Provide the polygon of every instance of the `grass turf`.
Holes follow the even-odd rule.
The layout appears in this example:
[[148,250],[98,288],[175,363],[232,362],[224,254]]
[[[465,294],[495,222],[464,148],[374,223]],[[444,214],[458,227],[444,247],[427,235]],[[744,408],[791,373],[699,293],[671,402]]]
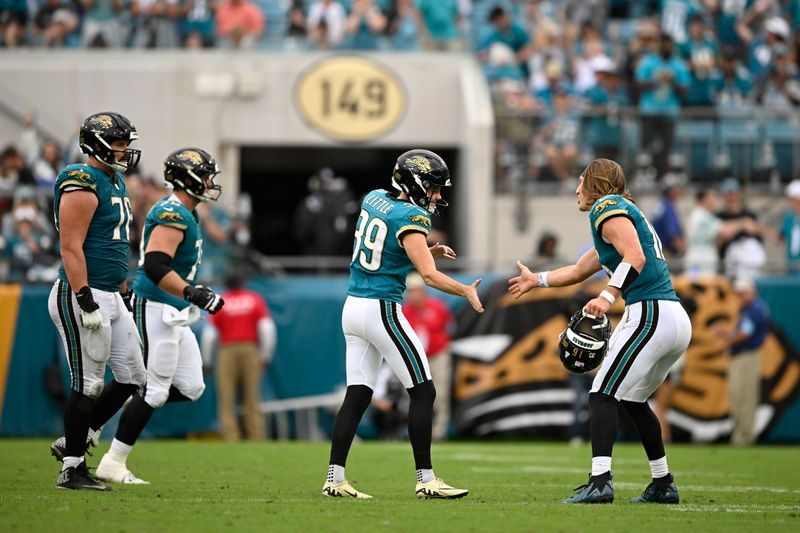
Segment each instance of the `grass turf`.
[[[0,440],[0,531],[102,530],[107,531],[308,531],[319,530],[352,531],[602,531],[800,531],[800,454],[797,447],[734,448],[718,446],[668,446],[669,461],[683,499],[679,506],[633,505],[627,501],[641,492],[650,478],[644,453],[638,445],[616,445],[614,463],[616,502],[607,506],[570,506],[558,503],[587,478],[590,452],[588,446],[572,448],[565,444],[524,443],[450,443],[433,445],[435,472],[452,485],[470,488],[472,494],[458,501],[417,501],[414,496],[414,471],[408,443],[359,443],[352,447],[347,476],[356,487],[374,496],[375,500],[359,501],[326,498],[320,495],[327,464],[328,445],[307,443],[226,444],[221,442],[143,441],[137,446],[128,463],[136,475],[153,483],[146,486],[117,486],[109,493],[55,490],[54,485],[60,465],[48,456],[48,440]],[[106,440],[88,461],[94,467],[108,445]]]

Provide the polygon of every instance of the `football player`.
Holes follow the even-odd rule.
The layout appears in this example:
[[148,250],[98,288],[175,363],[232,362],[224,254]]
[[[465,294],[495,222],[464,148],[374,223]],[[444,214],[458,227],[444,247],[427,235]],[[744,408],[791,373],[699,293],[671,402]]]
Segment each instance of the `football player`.
[[[79,136],[80,148],[89,157],[86,163],[66,166],[57,177],[54,193],[54,216],[59,233],[62,262],[57,280],[49,296],[48,305],[50,315],[63,340],[71,374],[71,389],[64,416],[65,435],[51,445],[51,453],[64,463],[56,487],[68,489],[111,490],[90,473],[84,461],[85,448],[103,425],[145,381],[146,373],[136,328],[125,300],[128,263],[131,208],[123,173],[137,166],[141,152],[128,146],[138,138],[138,132],[129,119],[117,113],[105,112],[92,115],[81,124]],[[114,380],[104,387],[106,361],[113,371]]]
[[597,158],[588,165],[581,176],[577,191],[578,209],[589,214],[594,246],[573,265],[548,272],[532,272],[518,260],[520,275],[509,280],[509,292],[517,298],[536,287],[559,287],[581,283],[601,268],[611,277],[606,288],[584,306],[584,313],[602,318],[616,299],[622,297],[626,304],[623,316],[611,337],[608,353],[593,381],[589,399],[591,418],[592,465],[589,481],[563,503],[611,503],[614,498],[611,469],[612,448],[618,429],[618,405],[622,405],[635,423],[650,463],[652,481],[641,496],[633,499],[633,503],[679,503],[678,492],[668,468],[660,425],[647,400],[665,379],[670,368],[687,348],[692,332],[690,320],[673,289],[661,244],[653,229],[631,197],[621,168],[615,161]]
[[141,395],[135,395],[123,410],[115,438],[97,468],[97,477],[104,481],[129,484],[147,483],[131,473],[125,464],[129,453],[154,411],[168,402],[196,401],[204,391],[201,355],[197,341],[189,326],[200,318],[200,309],[216,314],[223,306],[224,300],[210,288],[194,283],[202,255],[202,240],[196,208],[199,202],[216,201],[221,193],[221,187],[213,182],[220,170],[211,154],[197,148],[185,148],[173,152],[166,158],[164,177],[175,188],[172,194],[156,202],[147,215],[141,242],[141,258],[134,281],[133,314],[142,341],[147,374],[147,385]]
[[342,311],[342,326],[346,341],[347,392],[334,423],[328,475],[322,491],[323,495],[334,497],[372,498],[350,486],[345,477],[345,462],[359,422],[370,403],[382,360],[385,359],[409,393],[410,401],[408,429],[416,465],[416,497],[421,499],[436,498],[458,498],[468,495],[468,490],[450,487],[434,475],[430,454],[433,408],[435,390],[424,348],[403,314],[401,306],[407,273],[414,267],[429,286],[465,298],[477,312],[484,311],[477,293],[480,279],[467,286],[436,270],[435,258],[455,258],[454,250],[444,245],[427,246],[426,237],[431,228],[431,215],[448,204],[442,200],[441,189],[452,186],[449,171],[443,159],[433,152],[418,149],[406,152],[399,157],[393,172],[392,185],[397,191],[375,190],[365,195],[357,222],[350,271],[348,295]]

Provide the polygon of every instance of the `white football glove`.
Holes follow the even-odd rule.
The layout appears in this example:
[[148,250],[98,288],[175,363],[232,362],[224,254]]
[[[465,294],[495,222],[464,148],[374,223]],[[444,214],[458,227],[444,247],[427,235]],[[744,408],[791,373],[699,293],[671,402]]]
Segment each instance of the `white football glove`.
[[101,311],[98,309],[88,313],[80,309],[80,314],[81,320],[83,327],[90,330],[94,330],[100,328],[103,322],[103,317]]
[[83,327],[90,330],[94,330],[100,328],[103,322],[103,317],[98,304],[94,300],[91,290],[88,286],[84,286],[75,294],[76,300],[80,309],[80,316]]

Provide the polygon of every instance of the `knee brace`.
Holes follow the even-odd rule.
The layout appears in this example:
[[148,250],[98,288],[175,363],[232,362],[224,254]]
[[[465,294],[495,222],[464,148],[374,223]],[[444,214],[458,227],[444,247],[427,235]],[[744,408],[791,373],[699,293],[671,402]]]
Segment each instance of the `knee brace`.
[[81,336],[83,350],[90,359],[95,362],[102,363],[108,360],[110,356],[112,333],[111,325],[103,325],[95,330],[83,330]]

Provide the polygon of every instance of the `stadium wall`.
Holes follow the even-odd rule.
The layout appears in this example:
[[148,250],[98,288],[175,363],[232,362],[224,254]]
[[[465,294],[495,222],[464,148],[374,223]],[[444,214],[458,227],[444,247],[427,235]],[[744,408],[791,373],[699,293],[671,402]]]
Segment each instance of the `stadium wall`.
[[[566,322],[562,309],[578,295],[578,288],[539,292],[517,305],[510,305],[505,296],[506,279],[489,275],[482,296],[487,312],[479,317],[454,297],[446,300],[458,313],[458,335],[452,349],[456,356],[454,383],[454,425],[460,435],[483,437],[503,433],[530,436],[564,436],[571,422],[571,391],[553,345]],[[48,285],[0,285],[0,436],[56,435],[62,431],[62,408],[69,385],[68,370],[60,340],[47,312]],[[258,278],[250,284],[268,300],[279,333],[275,359],[263,381],[263,397],[268,400],[330,393],[345,387],[344,342],[340,328],[340,315],[348,280],[343,277]],[[728,414],[726,371],[730,357],[706,329],[710,319],[734,322],[736,306],[726,281],[719,279],[694,280],[679,277],[674,281],[682,296],[693,298],[699,309],[693,313],[694,335],[670,416],[676,438],[698,441],[724,440],[731,429]],[[762,369],[763,396],[758,416],[762,442],[800,442],[800,331],[796,329],[795,305],[800,297],[800,284],[793,278],[774,278],[759,281],[759,290],[773,312],[774,331],[767,344]],[[197,403],[173,405],[158,412],[147,430],[147,436],[176,436],[216,431],[216,402],[213,374],[206,374],[206,392]],[[115,420],[108,426],[106,436],[113,434]]]

